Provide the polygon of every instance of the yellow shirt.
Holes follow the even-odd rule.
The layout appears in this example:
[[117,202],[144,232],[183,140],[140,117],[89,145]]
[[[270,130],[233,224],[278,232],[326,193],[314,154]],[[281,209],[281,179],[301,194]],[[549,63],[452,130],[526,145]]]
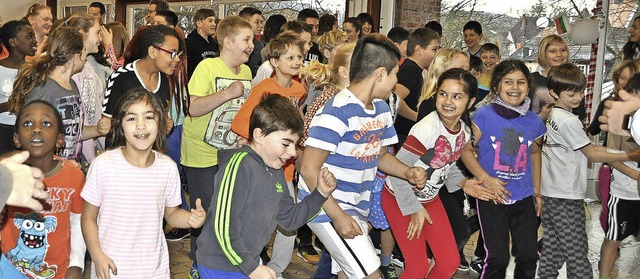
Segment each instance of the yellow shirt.
[[484,72],[478,81],[479,88],[487,90],[490,90],[490,84],[492,75]]

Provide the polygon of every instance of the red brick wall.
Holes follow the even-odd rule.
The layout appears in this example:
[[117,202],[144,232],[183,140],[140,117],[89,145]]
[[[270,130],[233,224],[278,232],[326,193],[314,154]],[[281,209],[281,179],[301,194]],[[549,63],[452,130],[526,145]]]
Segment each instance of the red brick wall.
[[432,20],[440,21],[441,9],[441,0],[397,0],[396,5],[396,15],[395,26],[400,26],[408,29],[412,29],[420,27],[424,27],[425,23]]

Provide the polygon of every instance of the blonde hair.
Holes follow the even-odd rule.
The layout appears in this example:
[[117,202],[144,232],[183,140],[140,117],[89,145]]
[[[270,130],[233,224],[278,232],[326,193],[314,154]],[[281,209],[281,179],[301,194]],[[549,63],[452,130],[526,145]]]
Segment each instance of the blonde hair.
[[237,36],[241,29],[246,29],[253,30],[250,22],[244,18],[239,16],[225,16],[220,22],[217,27],[217,38],[221,50],[223,47],[225,38],[228,38],[233,41],[235,36]]
[[315,87],[321,88],[329,84],[338,84],[339,77],[339,67],[342,66],[348,69],[350,65],[350,62],[356,43],[354,42],[343,45],[337,52],[332,65],[325,64],[321,63],[316,60],[312,61],[308,66],[303,68],[300,73],[300,77],[305,84],[315,83]]
[[323,35],[319,37],[317,42],[320,50],[326,49],[330,51],[337,45],[344,44],[348,43],[348,36],[345,31],[341,30],[333,30],[323,34]]
[[448,69],[451,62],[456,56],[462,55],[468,58],[469,57],[467,53],[463,51],[455,49],[447,48],[439,51],[433,59],[432,63],[430,64],[427,76],[424,81],[424,83],[421,94],[416,109],[418,108],[423,101],[431,97],[435,94],[438,79],[440,75]]
[[546,50],[550,45],[555,44],[559,44],[564,45],[565,49],[569,50],[568,49],[566,42],[559,36],[554,34],[546,36],[542,39],[540,43],[538,48],[537,59],[538,63],[542,68],[547,69],[549,66],[548,62],[546,58]]

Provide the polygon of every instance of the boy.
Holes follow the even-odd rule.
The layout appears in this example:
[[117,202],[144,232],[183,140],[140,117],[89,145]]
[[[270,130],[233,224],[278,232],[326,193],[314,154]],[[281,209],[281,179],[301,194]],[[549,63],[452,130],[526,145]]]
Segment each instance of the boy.
[[[220,57],[205,59],[197,66],[188,85],[190,93],[190,117],[184,120],[181,153],[181,161],[190,187],[190,205],[194,209],[196,199],[201,198],[203,208],[208,208],[213,191],[209,180],[216,174],[218,161],[217,150],[234,148],[236,136],[230,129],[231,121],[251,90],[251,73],[249,67],[245,65],[253,49],[253,33],[251,25],[247,20],[237,16],[229,16],[220,21],[217,37],[220,48]],[[190,257],[195,260],[196,240],[200,230],[192,230]],[[192,271],[196,272],[195,263]]]
[[[306,90],[302,84],[292,78],[298,74],[302,66],[304,43],[294,32],[288,31],[280,34],[270,42],[266,49],[268,54],[269,62],[275,71],[274,77],[265,79],[253,88],[249,96],[238,112],[232,123],[231,128],[238,136],[239,145],[245,145],[250,134],[249,127],[251,114],[264,94],[272,93],[287,97],[301,116],[300,105],[304,98]],[[280,277],[290,262],[296,237],[294,232],[289,232],[285,235],[278,230],[273,245],[271,260],[268,264]],[[292,159],[284,165],[284,173],[289,191],[293,196],[294,165]]]
[[274,270],[267,266],[260,265],[259,254],[278,224],[288,230],[293,230],[303,225],[319,211],[323,203],[336,187],[336,178],[324,167],[315,180],[318,188],[296,205],[287,188],[282,168],[288,161],[296,156],[296,143],[302,134],[304,126],[301,116],[287,98],[273,94],[264,97],[251,114],[250,123],[249,144],[236,150],[220,151],[221,171],[214,178],[215,192],[208,212],[212,217],[207,219],[201,236],[197,244],[201,247],[198,251],[198,269],[202,278],[228,278],[234,276],[248,276],[252,278],[276,278]]
[[480,43],[483,38],[482,27],[480,23],[476,21],[469,21],[464,25],[463,30],[464,41],[467,46],[467,51],[470,56],[480,56],[480,49],[481,45]]
[[80,278],[84,264],[85,244],[81,234],[80,215],[83,203],[80,195],[84,182],[84,174],[67,161],[54,156],[56,150],[64,145],[64,127],[60,116],[56,108],[44,101],[32,101],[20,112],[15,125],[14,142],[17,148],[29,151],[30,156],[26,163],[41,170],[45,174],[44,183],[51,196],[46,202],[44,211],[38,213],[28,208],[9,206],[6,214],[7,218],[2,228],[2,257],[0,264],[2,278]]
[[188,78],[191,77],[197,65],[206,58],[214,58],[219,56],[219,46],[217,41],[213,38],[216,33],[216,15],[214,11],[210,9],[199,9],[194,16],[194,21],[197,28],[189,34],[185,40],[187,51]]
[[401,56],[401,61],[400,63],[401,65],[407,55],[406,53],[407,51],[408,38],[410,33],[409,31],[402,27],[394,27],[388,31],[387,37],[393,41],[396,46],[400,50]]
[[380,262],[367,232],[368,203],[377,167],[388,174],[405,179],[422,188],[427,179],[424,169],[405,166],[388,152],[388,146],[394,144],[397,140],[389,107],[384,100],[396,82],[400,54],[394,43],[382,35],[375,33],[358,41],[351,59],[350,74],[350,85],[328,101],[316,114],[310,125],[300,172],[302,176],[299,182],[299,197],[303,198],[316,188],[315,180],[322,167],[326,167],[334,173],[338,182],[336,190],[324,205],[322,212],[308,224],[325,246],[341,269],[341,276],[348,278],[380,278],[379,270]]
[[547,132],[542,149],[543,154],[542,167],[542,188],[535,196],[541,196],[544,207],[542,211],[542,223],[545,236],[537,274],[541,278],[557,278],[559,270],[566,261],[568,278],[593,278],[591,265],[587,257],[588,248],[583,201],[586,196],[587,184],[587,162],[608,162],[637,161],[637,152],[612,154],[594,146],[586,135],[580,120],[572,112],[580,103],[583,98],[586,79],[581,70],[573,64],[568,63],[553,68],[549,71],[547,83],[551,95],[556,101],[546,122]]
[[318,12],[312,9],[307,8],[302,10],[298,13],[297,20],[303,22],[304,22],[310,26],[312,39],[312,45],[310,49],[307,53],[304,60],[304,65],[307,67],[312,60],[319,60],[322,56],[318,43],[314,42],[316,41],[319,28],[319,16]]
[[262,36],[262,32],[264,27],[264,19],[261,11],[253,7],[245,7],[240,11],[238,15],[243,18],[250,22],[252,29],[254,35],[253,40],[254,49],[250,56],[248,61],[244,63],[251,69],[252,76],[256,75],[258,68],[262,64],[261,57],[261,52],[264,47],[264,45],[258,38]]
[[397,119],[394,126],[398,135],[398,140],[397,151],[400,148],[417,119],[417,104],[422,91],[423,83],[423,70],[428,68],[432,60],[439,50],[439,36],[434,31],[424,28],[418,28],[409,35],[407,46],[407,58],[400,67],[398,74],[398,81],[394,89],[399,98],[403,99],[407,106],[400,106]]
[[501,58],[499,48],[495,44],[491,43],[486,43],[481,46],[479,51],[480,53],[480,58],[482,61],[482,76],[478,80],[478,89],[489,90],[490,86],[491,79],[495,66],[500,62]]
[[169,10],[160,10],[162,11],[157,11],[154,17],[154,25],[164,25],[169,27],[174,28],[176,27],[178,22],[178,18],[176,14],[173,12]]

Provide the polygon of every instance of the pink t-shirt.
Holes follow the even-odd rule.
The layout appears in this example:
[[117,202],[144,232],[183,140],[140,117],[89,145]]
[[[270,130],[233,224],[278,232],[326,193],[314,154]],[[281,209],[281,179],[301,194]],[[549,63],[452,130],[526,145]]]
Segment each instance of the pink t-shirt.
[[[118,275],[111,278],[170,278],[168,250],[162,228],[162,223],[165,207],[175,207],[181,204],[179,176],[176,164],[167,156],[154,151],[155,161],[150,167],[142,168],[134,166],[125,159],[120,147],[106,152],[95,159],[88,172],[85,185],[81,195],[85,201],[100,208],[97,221],[100,244],[103,252],[113,260],[118,270]],[[97,277],[92,271],[92,279]]]

